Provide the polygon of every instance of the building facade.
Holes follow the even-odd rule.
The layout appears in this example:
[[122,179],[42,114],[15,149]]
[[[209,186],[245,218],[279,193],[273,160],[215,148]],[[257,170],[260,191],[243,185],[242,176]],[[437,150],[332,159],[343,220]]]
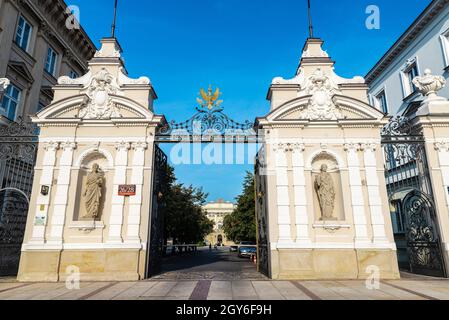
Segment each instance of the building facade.
[[[28,123],[30,117],[50,104],[54,95],[52,88],[57,84],[57,77],[64,76],[75,78],[87,72],[87,61],[95,54],[95,46],[87,35],[63,0],[0,0],[0,79],[7,79],[8,85],[5,89],[0,100],[0,145],[2,154],[0,158],[0,221],[11,221],[7,223],[2,223],[0,243],[0,275],[11,275],[16,273],[18,266],[19,248],[23,238],[25,218],[32,188],[37,142],[37,132]],[[14,202],[21,204],[11,206]]]
[[[414,78],[431,74],[443,77],[447,81],[449,77],[449,0],[433,0],[429,5],[367,74],[366,79],[369,89],[369,97],[371,104],[383,112],[391,116],[405,116],[411,118],[415,116],[417,112],[421,114],[428,112],[420,107],[426,97],[422,94],[414,82]],[[409,268],[410,259],[407,244],[406,234],[407,230],[405,213],[403,209],[404,199],[410,190],[419,188],[423,179],[419,174],[416,157],[420,155],[413,152],[405,152],[401,159],[395,159],[389,155],[394,154],[394,146],[390,145],[385,150],[387,160],[385,164],[387,189],[389,196],[391,216],[400,266],[405,269]],[[449,87],[445,86],[438,92],[441,97],[449,98]],[[427,188],[426,193],[431,195],[433,191]]]
[[[447,80],[449,76],[449,0],[434,0],[422,13],[369,72],[365,77],[369,88],[369,97],[371,104],[383,112],[392,115],[410,114],[415,112],[420,102],[424,99],[413,83],[413,78],[420,75],[424,75],[426,69],[430,69],[434,75],[441,75]],[[449,97],[449,87],[445,87],[439,92],[440,96]]]
[[9,0],[0,0],[0,78],[8,78],[11,82],[5,93],[0,110],[0,123],[7,123],[36,113],[51,103],[53,96],[52,87],[57,84],[57,78],[61,76],[68,76],[75,78],[87,72],[87,62],[94,55],[96,47],[80,25],[79,29],[74,25],[66,4],[63,0],[27,0],[23,1]]
[[228,240],[223,230],[224,218],[228,215],[232,214],[236,207],[236,205],[230,202],[225,201],[221,199],[216,200],[218,201],[210,202],[203,206],[203,210],[207,213],[207,217],[214,223],[214,228],[213,233],[209,234],[206,238],[206,242],[213,245],[218,244],[226,246],[235,244],[232,241]]

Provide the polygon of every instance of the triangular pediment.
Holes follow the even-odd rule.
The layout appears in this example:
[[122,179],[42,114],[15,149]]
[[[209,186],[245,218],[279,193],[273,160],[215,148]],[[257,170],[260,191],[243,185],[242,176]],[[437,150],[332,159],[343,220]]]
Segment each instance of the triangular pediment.
[[25,63],[16,61],[10,61],[8,65],[11,71],[15,72],[17,74],[25,80],[27,81],[25,82],[33,83],[34,81],[34,79],[31,73]]
[[62,121],[71,121],[75,120],[84,121],[102,121],[104,122],[121,120],[125,121],[140,121],[144,120],[151,121],[154,119],[154,114],[149,110],[135,102],[125,97],[119,96],[110,96],[110,102],[116,112],[109,117],[103,117],[83,119],[81,115],[88,106],[89,102],[89,97],[83,93],[69,98],[58,101],[50,105],[38,114],[34,122],[41,122],[57,120]]
[[[330,113],[328,119],[317,117],[316,121],[335,121],[335,122],[347,120],[360,121],[371,121],[382,120],[385,116],[383,113],[362,101],[350,97],[339,95],[334,95],[331,100],[333,107],[333,112],[339,116],[334,118]],[[289,101],[280,106],[265,117],[268,122],[287,121],[306,121],[313,122],[313,114],[315,111],[312,99],[312,95],[307,95]]]

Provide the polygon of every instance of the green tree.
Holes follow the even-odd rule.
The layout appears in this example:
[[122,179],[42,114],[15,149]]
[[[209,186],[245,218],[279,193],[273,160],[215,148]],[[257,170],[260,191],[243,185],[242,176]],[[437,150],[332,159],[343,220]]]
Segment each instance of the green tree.
[[255,206],[254,176],[251,172],[247,172],[243,185],[243,193],[237,197],[237,206],[231,215],[226,216],[224,220],[224,224],[223,228],[227,238],[237,243],[243,241],[249,241],[256,242],[256,229]]
[[167,194],[165,198],[166,202],[164,224],[164,228],[165,242],[169,238],[173,238],[175,244],[195,244],[204,240],[205,236],[213,231],[213,222],[208,219],[202,207],[206,201],[207,194],[203,192],[201,188],[196,188],[192,186],[186,187],[182,184],[178,184],[173,168],[169,166],[167,174],[168,178]]

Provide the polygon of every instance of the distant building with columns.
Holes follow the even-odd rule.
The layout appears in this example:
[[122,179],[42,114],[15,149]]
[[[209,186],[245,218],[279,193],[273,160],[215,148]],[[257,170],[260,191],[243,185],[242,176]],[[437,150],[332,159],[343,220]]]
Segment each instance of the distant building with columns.
[[214,231],[206,237],[206,242],[214,245],[220,243],[226,246],[234,244],[232,241],[228,240],[223,230],[224,218],[228,215],[232,214],[236,207],[236,205],[230,202],[226,201],[222,199],[218,199],[217,201],[207,203],[203,208],[207,212],[207,216],[214,224]]

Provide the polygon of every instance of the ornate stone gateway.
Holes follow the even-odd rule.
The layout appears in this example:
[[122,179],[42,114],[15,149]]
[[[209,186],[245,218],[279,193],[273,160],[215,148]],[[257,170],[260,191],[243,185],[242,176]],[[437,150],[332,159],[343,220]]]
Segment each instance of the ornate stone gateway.
[[400,267],[408,270],[413,273],[441,277],[446,277],[446,273],[443,255],[441,239],[433,191],[427,158],[425,141],[422,132],[416,128],[411,120],[405,117],[399,117],[391,120],[382,132],[382,142],[385,156],[386,180],[395,237],[398,249],[398,258]]
[[0,189],[0,276],[12,276],[17,275],[19,264],[21,248],[24,236],[30,196],[34,173],[34,167],[37,149],[37,131],[35,126],[19,118],[18,122],[0,126],[0,176],[1,180]]

